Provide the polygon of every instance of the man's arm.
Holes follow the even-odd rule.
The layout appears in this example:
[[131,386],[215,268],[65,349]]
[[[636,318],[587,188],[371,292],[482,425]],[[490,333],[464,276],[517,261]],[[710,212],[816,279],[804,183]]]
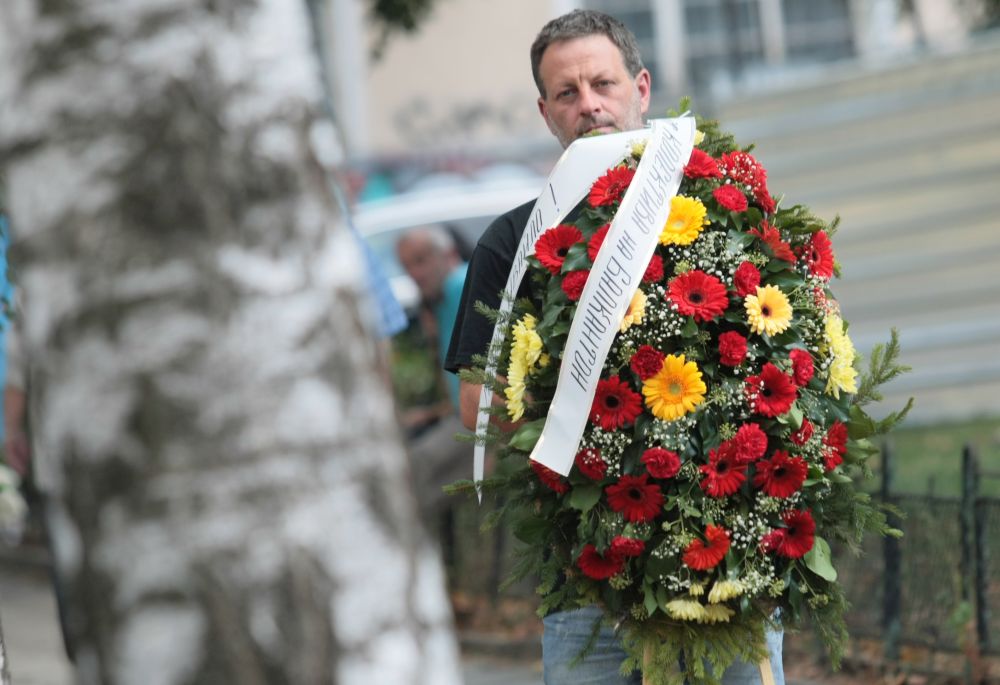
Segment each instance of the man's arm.
[[459,396],[460,406],[460,418],[463,425],[471,431],[475,431],[481,391],[483,385],[470,383],[464,380],[460,382]]

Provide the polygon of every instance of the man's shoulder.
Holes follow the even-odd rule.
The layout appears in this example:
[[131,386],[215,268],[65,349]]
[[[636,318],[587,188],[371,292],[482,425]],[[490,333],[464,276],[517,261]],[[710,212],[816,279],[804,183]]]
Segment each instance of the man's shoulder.
[[531,213],[535,200],[533,199],[500,215],[490,223],[479,241],[479,245],[499,254],[509,255],[512,259]]

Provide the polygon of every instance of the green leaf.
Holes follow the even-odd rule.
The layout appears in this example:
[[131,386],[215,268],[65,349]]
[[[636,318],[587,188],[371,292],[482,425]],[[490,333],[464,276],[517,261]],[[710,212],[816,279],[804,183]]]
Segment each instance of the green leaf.
[[516,449],[525,452],[531,452],[540,436],[546,420],[542,418],[524,424],[520,426],[511,438],[509,444]]
[[753,241],[755,236],[743,232],[730,230],[728,234],[727,251],[731,254],[740,254],[744,253]]
[[698,326],[696,322],[693,317],[688,317],[687,321],[681,330],[682,337],[693,337],[697,335],[698,331]]
[[565,274],[575,270],[588,270],[593,266],[587,253],[587,246],[582,243],[576,243],[569,248],[561,269],[561,273]]
[[514,524],[513,529],[514,535],[521,541],[527,544],[539,544],[543,542],[549,533],[551,523],[545,519],[537,518],[524,518]]
[[584,513],[588,512],[600,499],[602,494],[602,490],[600,486],[593,484],[575,485],[570,493],[569,502],[570,506]]
[[832,564],[829,544],[822,537],[815,537],[813,547],[803,558],[807,567],[814,573],[824,579],[830,582],[835,582],[837,578],[837,572]]
[[644,606],[648,615],[652,616],[658,607],[658,603],[654,592],[649,585],[644,585]]

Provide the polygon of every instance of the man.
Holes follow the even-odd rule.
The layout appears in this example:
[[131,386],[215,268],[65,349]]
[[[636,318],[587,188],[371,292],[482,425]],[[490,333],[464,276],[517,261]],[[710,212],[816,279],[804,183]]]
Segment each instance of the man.
[[[539,93],[538,108],[547,125],[564,148],[583,135],[641,128],[650,103],[650,73],[644,69],[634,36],[618,21],[600,12],[577,10],[545,24],[531,48],[532,71]],[[485,353],[492,335],[493,324],[472,309],[477,300],[496,308],[533,203],[529,202],[504,214],[493,222],[479,242],[471,262],[460,311],[445,366],[451,372],[472,365],[472,355]],[[610,627],[603,627],[595,643],[584,659],[578,659],[590,640],[592,627],[601,610],[594,607],[550,614],[544,619],[543,656],[545,685],[566,685],[576,683],[637,685],[642,682],[639,672],[626,678],[619,675],[619,667],[625,656],[619,638]],[[474,430],[481,386],[462,382],[460,389],[462,423]],[[722,677],[725,685],[761,682],[757,665],[737,661]],[[780,632],[771,632],[767,636],[776,683],[783,683]],[[517,296],[532,296],[527,278]]]
[[[437,361],[443,363],[460,303],[468,266],[460,258],[453,238],[442,228],[434,226],[414,229],[406,233],[397,243],[397,253],[401,264],[417,285],[421,296],[420,322],[426,336],[435,341]],[[442,486],[468,476],[470,465],[468,444],[456,441],[455,434],[464,430],[458,418],[459,386],[457,377],[450,376],[441,379],[447,387],[448,400],[436,405],[411,409],[401,418],[407,428],[425,427],[410,446],[417,498],[426,519],[431,523],[445,515],[449,500],[442,490]]]

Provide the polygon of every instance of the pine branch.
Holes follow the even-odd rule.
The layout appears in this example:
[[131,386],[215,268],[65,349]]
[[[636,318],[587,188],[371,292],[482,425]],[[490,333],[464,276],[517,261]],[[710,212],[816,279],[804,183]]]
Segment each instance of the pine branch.
[[[873,401],[880,401],[884,398],[877,388],[912,369],[911,367],[898,363],[900,351],[898,330],[892,328],[890,341],[886,344],[878,344],[871,351],[867,373],[863,374],[853,402],[858,406],[863,406]],[[902,415],[909,411],[912,398]]]

